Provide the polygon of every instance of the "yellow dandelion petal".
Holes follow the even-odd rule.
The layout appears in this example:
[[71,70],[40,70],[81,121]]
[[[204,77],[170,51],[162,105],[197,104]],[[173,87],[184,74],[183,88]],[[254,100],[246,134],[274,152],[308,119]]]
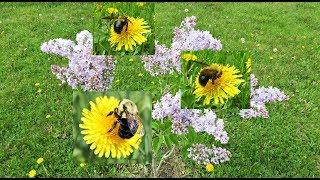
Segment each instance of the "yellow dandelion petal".
[[193,54],[187,53],[183,54],[182,55],[181,57],[183,57],[181,58],[187,61],[192,61],[197,60],[197,56]]
[[29,171],[28,176],[31,177],[35,177],[37,173],[36,174],[36,170],[32,169],[33,170]]
[[129,21],[127,27],[126,25],[120,34],[119,34],[114,31],[113,27],[111,27],[110,32],[110,38],[107,40],[111,43],[109,44],[113,47],[116,46],[115,50],[118,51],[122,50],[123,47],[126,51],[133,51],[136,46],[146,42],[147,40],[146,35],[151,32],[150,27],[145,25],[147,25],[147,22],[142,18],[127,17]]
[[213,99],[214,103],[214,104],[218,105],[219,104],[224,104],[226,100],[240,93],[240,91],[237,87],[245,80],[241,79],[238,79],[242,77],[242,75],[236,74],[240,71],[233,66],[228,65],[224,66],[219,64],[212,64],[212,65],[203,69],[204,71],[204,69],[212,71],[213,70],[220,73],[214,81],[210,80],[206,82],[202,82],[202,84],[205,83],[205,85],[204,86],[200,84],[199,80],[200,72],[199,74],[196,78],[195,83],[195,89],[193,93],[194,93],[197,100],[198,101],[202,98],[200,97],[205,97],[203,104],[206,105],[210,104],[211,99]]

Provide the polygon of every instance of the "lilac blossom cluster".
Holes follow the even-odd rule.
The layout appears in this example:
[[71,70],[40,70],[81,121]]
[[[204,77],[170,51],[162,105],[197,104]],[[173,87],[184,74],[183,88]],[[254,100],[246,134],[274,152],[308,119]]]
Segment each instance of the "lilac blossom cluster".
[[154,55],[150,55],[142,56],[142,60],[144,61],[144,66],[146,70],[147,71],[153,76],[157,76],[167,74],[171,74],[175,71],[180,72],[181,70],[179,56],[180,56],[180,52],[176,50],[167,48],[165,45],[159,45],[157,41],[156,40],[155,47],[155,53]]
[[180,91],[173,95],[167,92],[161,97],[160,101],[157,101],[154,105],[154,109],[152,112],[152,118],[157,120],[161,120],[161,121],[165,118],[172,118],[172,132],[176,134],[183,134],[188,133],[188,127],[191,126],[197,133],[201,132],[205,132],[213,136],[215,140],[219,141],[223,144],[228,143],[229,138],[227,133],[224,129],[224,120],[217,118],[216,114],[211,110],[189,109],[181,109],[180,102],[181,104],[181,95]]
[[52,65],[51,68],[52,73],[56,75],[56,77],[64,83],[68,83],[73,89],[79,87],[86,91],[104,91],[108,89],[113,80],[113,71],[115,67],[114,59],[110,56],[92,55],[93,47],[93,36],[89,31],[85,30],[76,35],[76,43],[70,40],[61,39],[61,38],[50,40],[46,42],[41,45],[41,51],[58,55],[68,58],[68,67],[61,67],[57,65]]
[[212,148],[206,147],[205,145],[201,144],[193,144],[192,146],[188,148],[188,157],[195,161],[196,163],[201,164],[205,164],[203,165],[210,163],[219,164],[230,160],[231,156],[231,154],[227,149],[219,147],[215,147],[213,144]]
[[245,119],[249,119],[259,117],[265,118],[269,118],[269,114],[267,109],[265,105],[267,103],[278,101],[283,101],[288,99],[289,97],[282,92],[282,91],[277,88],[269,86],[270,87],[258,87],[258,81],[254,74],[250,74],[250,81],[251,85],[250,90],[250,99],[251,97],[250,104],[250,108],[248,109],[244,109],[240,110],[240,116]]
[[160,75],[169,74],[176,72],[181,73],[180,55],[181,51],[192,50],[199,50],[210,49],[214,51],[222,50],[222,45],[220,40],[213,38],[209,31],[194,30],[196,23],[196,19],[195,15],[190,17],[186,17],[182,22],[179,28],[177,26],[174,30],[174,36],[172,40],[171,48],[168,48],[164,45],[160,45],[156,42],[155,50],[155,54],[151,55],[141,56],[141,58],[144,63],[145,68],[151,75],[156,76]]

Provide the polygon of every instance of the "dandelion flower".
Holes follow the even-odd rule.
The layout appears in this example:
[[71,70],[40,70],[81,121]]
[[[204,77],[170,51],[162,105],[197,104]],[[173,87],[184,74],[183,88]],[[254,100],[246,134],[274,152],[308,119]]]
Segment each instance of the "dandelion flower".
[[209,163],[206,165],[206,168],[207,172],[213,172],[214,171],[214,167],[213,164]]
[[86,163],[80,163],[80,167],[84,168],[82,167],[86,166]]
[[136,5],[140,7],[142,7],[147,3],[143,2],[137,2]]
[[112,47],[116,46],[116,51],[120,51],[123,46],[126,51],[133,51],[135,46],[137,45],[141,45],[143,43],[147,41],[146,34],[151,32],[150,28],[151,27],[147,25],[147,23],[143,18],[139,18],[127,17],[128,19],[128,25],[124,27],[121,33],[119,34],[115,32],[113,26],[112,26],[110,30],[111,34],[110,38],[107,40],[111,42],[110,43]]
[[36,162],[39,164],[43,163],[44,159],[41,157],[42,158],[38,158]]
[[32,169],[33,170],[29,171],[28,176],[31,177],[35,177],[36,175],[36,170]]
[[[237,73],[241,72],[233,66],[226,65],[226,66],[218,64],[212,64],[212,65],[201,70],[195,81],[195,89],[194,93],[197,99],[198,102],[202,96],[205,96],[204,102],[205,106],[209,104],[212,98],[213,98],[216,105],[220,103],[224,104],[225,100],[223,99],[228,99],[237,95],[241,91],[236,87],[241,83],[245,81],[241,79],[242,75]],[[216,77],[217,78],[213,78],[209,79],[201,73],[206,71],[210,71],[214,73]],[[207,80],[204,85],[203,81],[203,78]],[[201,82],[198,81],[201,80]]]
[[245,72],[250,73],[252,69],[252,59],[253,58],[249,57],[246,63],[246,69],[247,71]]
[[110,14],[117,14],[118,13],[118,9],[114,8],[107,8],[107,12]]
[[190,61],[191,60],[192,61],[197,60],[197,56],[193,54],[187,53],[186,53],[182,55],[182,59],[187,60],[185,61]]
[[84,108],[82,112],[83,117],[81,118],[82,124],[79,125],[80,129],[84,129],[80,132],[84,135],[84,140],[87,144],[91,144],[89,148],[95,152],[93,153],[100,157],[104,156],[107,158],[110,156],[118,159],[122,157],[126,157],[130,155],[133,151],[133,149],[138,149],[141,142],[141,137],[139,133],[137,133],[132,137],[128,139],[123,139],[118,135],[119,123],[116,126],[111,132],[108,132],[112,127],[117,120],[117,118],[113,115],[107,115],[112,111],[118,106],[119,100],[114,97],[109,97],[106,96],[102,97],[97,97],[94,102],[90,101],[91,110]]

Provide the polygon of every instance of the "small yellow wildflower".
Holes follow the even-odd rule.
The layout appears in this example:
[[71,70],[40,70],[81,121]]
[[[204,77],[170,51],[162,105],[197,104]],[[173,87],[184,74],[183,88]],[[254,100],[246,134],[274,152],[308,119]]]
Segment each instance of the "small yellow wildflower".
[[40,83],[35,83],[35,86],[40,86]]
[[35,177],[36,175],[36,170],[32,169],[28,174],[29,177]]
[[213,172],[214,170],[214,166],[210,163],[208,164],[207,164],[205,168],[206,168],[207,172]]
[[139,73],[138,76],[141,77],[144,75],[141,73]]
[[46,115],[46,117],[47,119],[51,117],[51,115]]
[[82,167],[86,166],[86,163],[80,163],[80,167],[84,168]]
[[191,60],[192,61],[197,60],[197,56],[193,54],[187,53],[182,55],[182,59],[186,60],[187,61]]
[[107,12],[110,14],[117,14],[118,13],[118,9],[114,8],[107,8]]
[[273,57],[270,57],[270,60],[273,60]]
[[38,89],[38,91],[36,92],[41,93],[42,91],[42,89]]
[[305,46],[302,46],[302,48],[305,48]]
[[42,157],[37,159],[37,163],[39,164],[43,163],[44,159]]
[[140,7],[144,6],[146,3],[144,2],[137,2],[136,5],[138,5]]

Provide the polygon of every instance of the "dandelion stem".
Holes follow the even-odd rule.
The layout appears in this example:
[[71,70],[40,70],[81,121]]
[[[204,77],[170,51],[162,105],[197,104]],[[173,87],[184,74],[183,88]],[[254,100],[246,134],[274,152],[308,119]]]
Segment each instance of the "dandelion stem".
[[157,175],[165,159],[166,159],[171,156],[174,151],[175,147],[175,145],[173,145],[172,149],[164,155],[161,159],[157,168],[155,172],[155,175]]
[[48,172],[44,165],[43,163],[42,165],[47,176],[48,178],[49,176]]

